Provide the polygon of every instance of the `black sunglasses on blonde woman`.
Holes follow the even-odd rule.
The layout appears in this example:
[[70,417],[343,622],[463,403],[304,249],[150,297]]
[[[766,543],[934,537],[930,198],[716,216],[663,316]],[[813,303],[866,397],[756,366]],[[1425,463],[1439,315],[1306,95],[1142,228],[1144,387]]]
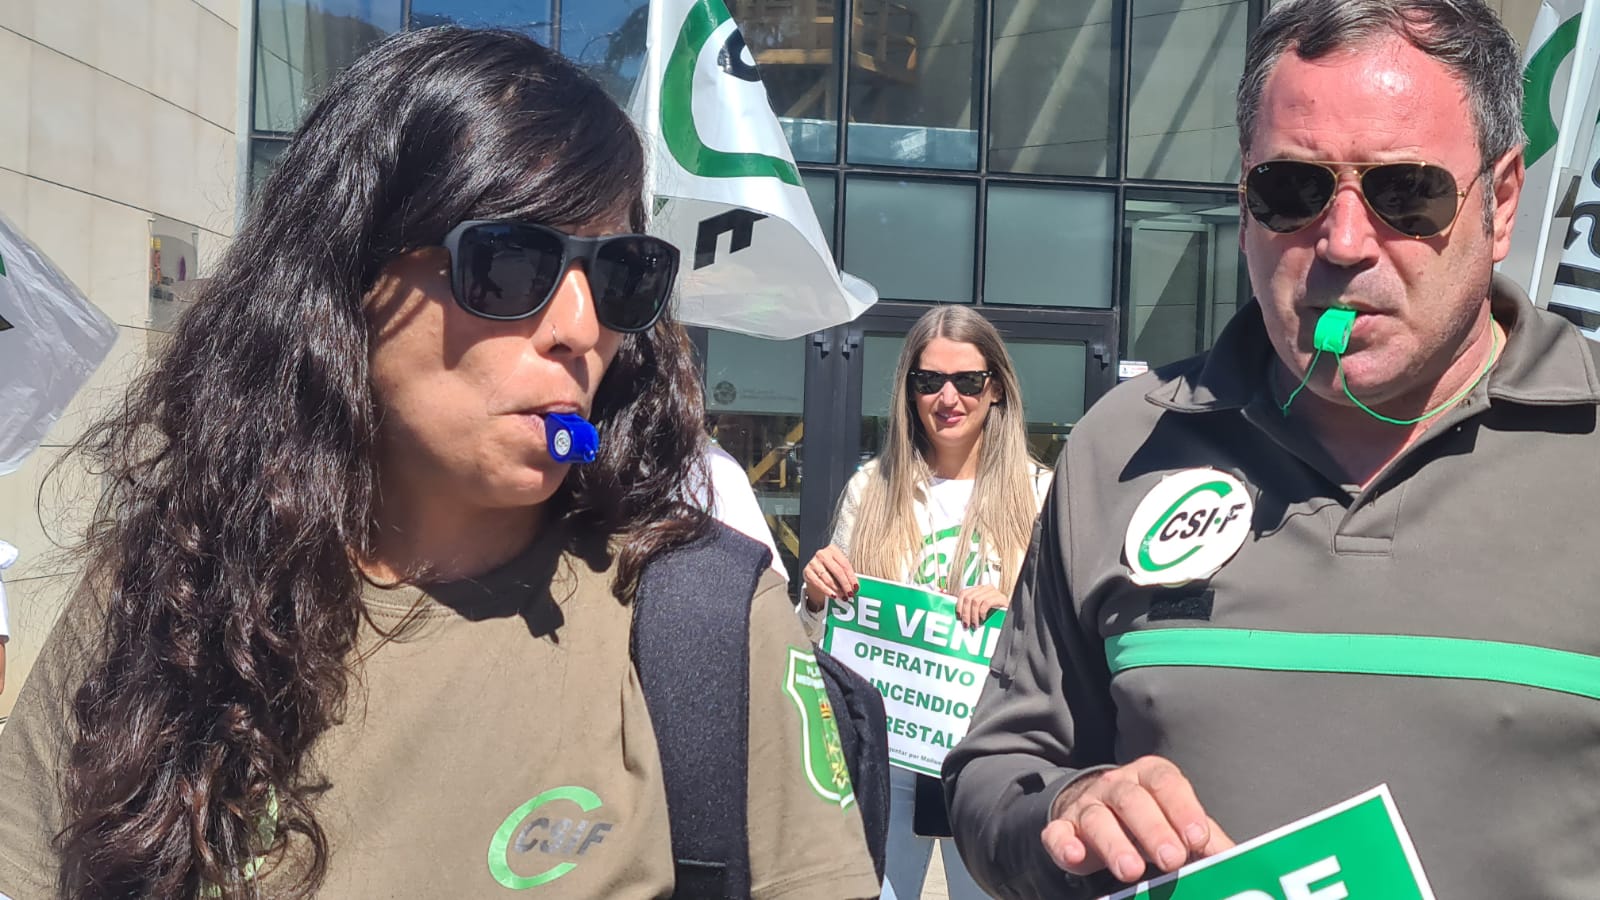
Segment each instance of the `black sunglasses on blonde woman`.
[[908,372],[908,380],[913,390],[918,394],[929,395],[935,394],[942,390],[946,382],[952,383],[960,394],[967,396],[976,396],[982,392],[992,371],[965,371],[949,373],[938,372],[929,370],[913,369]]

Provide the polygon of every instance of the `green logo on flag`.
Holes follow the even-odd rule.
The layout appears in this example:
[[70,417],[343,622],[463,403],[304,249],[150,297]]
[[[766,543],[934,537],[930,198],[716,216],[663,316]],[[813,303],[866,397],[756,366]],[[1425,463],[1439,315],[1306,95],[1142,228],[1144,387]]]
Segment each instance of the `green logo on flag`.
[[1581,16],[1574,16],[1560,25],[1529,59],[1524,71],[1525,93],[1523,123],[1528,140],[1524,152],[1524,166],[1531,167],[1557,144],[1560,129],[1551,111],[1551,94],[1557,73],[1562,63],[1575,50],[1579,34]]
[[838,728],[818,663],[811,652],[790,647],[784,691],[794,702],[801,716],[803,728],[802,745],[805,774],[812,787],[822,798],[843,808],[848,807],[855,799]]
[[[709,178],[773,177],[793,186],[802,186],[799,173],[793,164],[781,158],[761,153],[720,151],[707,146],[701,139],[694,120],[693,105],[694,84],[701,52],[716,30],[732,18],[722,0],[698,0],[689,10],[663,74],[660,105],[661,129],[666,145],[677,162],[693,174]],[[744,47],[743,40],[736,28],[726,49],[733,60]]]

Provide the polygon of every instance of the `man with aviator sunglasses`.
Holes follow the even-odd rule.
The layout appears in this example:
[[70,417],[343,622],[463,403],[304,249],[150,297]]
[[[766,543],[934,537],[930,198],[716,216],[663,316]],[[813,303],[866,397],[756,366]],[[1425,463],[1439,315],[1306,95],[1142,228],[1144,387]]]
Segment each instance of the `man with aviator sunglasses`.
[[[1523,178],[1520,53],[1482,0],[1288,0],[1274,4],[1251,39],[1238,95],[1240,238],[1255,298],[1232,318],[1209,352],[1122,384],[1083,417],[1063,453],[971,731],[944,764],[954,834],[973,876],[997,897],[1092,897],[1180,867],[1387,783],[1436,894],[1454,900],[1530,897],[1576,900],[1600,895],[1600,774],[1589,764],[1600,722],[1600,580],[1587,565],[1589,523],[1600,506],[1600,358],[1578,331],[1492,272],[1506,253]],[[1334,874],[1305,896],[1344,896]]]

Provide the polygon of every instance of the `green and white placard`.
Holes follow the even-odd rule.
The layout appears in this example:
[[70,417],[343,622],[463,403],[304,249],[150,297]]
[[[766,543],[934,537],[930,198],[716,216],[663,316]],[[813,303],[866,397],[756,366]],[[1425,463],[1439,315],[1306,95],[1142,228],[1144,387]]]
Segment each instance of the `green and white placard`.
[[888,722],[890,763],[916,772],[937,776],[946,752],[965,735],[1004,623],[1004,610],[994,612],[980,628],[969,630],[956,618],[956,597],[923,588],[862,576],[857,597],[831,600],[824,649],[872,682],[883,695]]
[[1433,892],[1386,784],[1361,795],[1164,876],[1107,897],[1101,900],[1399,900],[1434,900]]

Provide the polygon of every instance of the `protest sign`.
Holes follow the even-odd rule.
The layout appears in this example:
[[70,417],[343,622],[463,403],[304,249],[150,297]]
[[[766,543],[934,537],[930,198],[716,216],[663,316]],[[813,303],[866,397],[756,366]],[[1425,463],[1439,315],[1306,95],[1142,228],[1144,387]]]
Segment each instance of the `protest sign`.
[[1365,793],[1157,879],[1145,882],[1101,900],[1355,900],[1434,900],[1434,895],[1386,784]]
[[947,752],[966,732],[1004,623],[1004,610],[995,612],[978,629],[967,629],[955,615],[956,598],[934,591],[860,575],[858,596],[831,600],[824,649],[870,681],[883,694],[888,723],[890,763],[936,777]]

